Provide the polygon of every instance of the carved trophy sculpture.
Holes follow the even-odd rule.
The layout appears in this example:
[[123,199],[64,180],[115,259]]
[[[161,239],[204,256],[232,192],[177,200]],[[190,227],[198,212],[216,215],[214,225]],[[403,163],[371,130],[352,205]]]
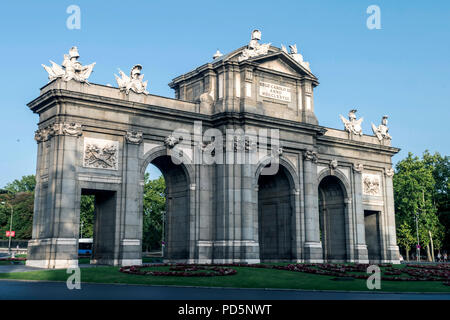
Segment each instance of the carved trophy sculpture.
[[239,61],[241,61],[261,55],[266,54],[267,54],[271,43],[263,44],[261,44],[257,41],[261,40],[261,33],[259,30],[255,29],[252,33],[251,40],[248,45],[247,48],[244,49],[242,53],[239,57]]
[[126,92],[126,94],[129,94],[130,90],[136,93],[150,94],[146,89],[148,81],[143,81],[144,74],[141,75],[142,66],[138,64],[131,69],[129,78],[124,72],[119,69],[119,73],[121,77],[114,74],[120,90]]
[[363,120],[363,118],[356,120],[356,115],[354,114],[358,111],[355,109],[351,109],[353,110],[350,110],[348,115],[349,119],[345,119],[341,114],[340,117],[344,125],[346,131],[353,134],[362,136],[363,135],[362,131],[362,127],[361,124]]
[[78,60],[79,56],[77,47],[75,46],[69,50],[69,54],[64,54],[64,60],[61,66],[50,60],[51,67],[42,64],[43,68],[47,71],[48,75],[49,81],[53,81],[54,79],[61,78],[65,81],[73,80],[83,83],[90,84],[87,80],[91,74],[96,63],[95,62],[87,66],[83,66]]
[[388,134],[388,130],[389,130],[387,126],[388,120],[387,122],[388,116],[386,115],[382,117],[381,123],[377,128],[372,122],[372,129],[374,134],[376,135],[380,142],[382,142],[385,138],[386,140],[390,140],[393,138]]
[[305,68],[309,70],[310,70],[310,67],[309,62],[307,62],[303,60],[303,56],[299,53],[298,52],[296,44],[292,45],[289,45],[290,50],[290,54],[293,59]]

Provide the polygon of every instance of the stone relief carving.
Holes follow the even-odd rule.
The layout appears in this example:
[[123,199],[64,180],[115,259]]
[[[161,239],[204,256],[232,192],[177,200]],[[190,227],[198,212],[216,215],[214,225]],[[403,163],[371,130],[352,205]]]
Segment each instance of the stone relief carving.
[[387,168],[389,169],[385,169],[385,174],[387,177],[391,177],[393,176],[395,172],[393,168]]
[[85,138],[84,143],[84,149],[83,166],[90,168],[110,169],[117,170],[118,168],[118,142],[116,141],[97,139],[89,138]]
[[363,122],[363,118],[359,118],[357,121],[355,113],[358,111],[355,109],[351,109],[353,110],[350,110],[348,115],[349,119],[345,119],[341,114],[340,117],[341,119],[347,132],[362,136],[362,134],[363,136],[361,123]]
[[207,109],[211,108],[214,103],[214,99],[211,92],[205,92],[201,94],[199,98],[200,100],[200,108],[203,109],[207,108]]
[[386,140],[390,140],[393,138],[388,134],[388,130],[389,130],[387,126],[388,122],[388,116],[386,115],[382,117],[381,123],[377,128],[372,122],[372,128],[373,132],[377,137],[380,142],[381,142],[385,139]]
[[363,182],[363,194],[367,195],[376,196],[380,195],[380,188],[381,184],[380,180],[381,180],[379,175],[373,174],[363,174],[362,180]]
[[80,136],[82,133],[81,124],[73,123],[61,123],[59,124],[55,124],[53,128],[55,136],[56,135],[63,135],[76,136]]
[[273,150],[274,155],[277,156],[282,156],[284,151],[283,148],[284,147],[279,146],[281,147],[279,147],[275,150]]
[[176,144],[178,144],[180,142],[178,138],[174,137],[173,135],[169,135],[169,136],[165,138],[164,142],[167,148],[168,147],[170,149],[174,148]]
[[311,161],[315,163],[317,163],[317,153],[313,151],[309,150],[307,150],[304,154],[304,159],[310,161]]
[[359,164],[355,164],[353,165],[353,169],[356,173],[357,172],[361,173],[362,172],[364,167],[362,163],[357,163]]
[[261,40],[261,33],[259,30],[255,29],[252,33],[251,40],[248,45],[243,51],[239,57],[239,59],[238,57],[239,62],[268,53],[269,48],[271,44],[272,43],[261,44],[260,45],[259,40]]
[[65,81],[74,80],[83,83],[89,84],[88,79],[91,74],[96,63],[95,62],[87,66],[83,66],[78,60],[79,56],[77,47],[75,46],[69,50],[69,54],[64,54],[64,58],[63,62],[61,66],[50,60],[51,66],[47,66],[42,64],[43,68],[47,71],[48,75],[49,81],[53,81],[55,79],[60,78]]
[[338,165],[338,163],[337,159],[334,159],[330,161],[329,165],[330,169],[335,170],[333,169],[337,169]]
[[143,140],[143,134],[142,132],[132,131],[127,131],[126,135],[125,136],[126,141],[131,144],[140,144]]
[[298,51],[296,44],[292,45],[289,45],[290,51],[290,53],[289,54],[286,48],[282,43],[281,45],[281,50],[287,54],[288,54],[298,63],[308,70],[310,70],[310,67],[309,62],[304,61],[303,58],[303,57]]
[[298,63],[308,70],[310,70],[310,63],[303,60],[303,56],[299,53],[298,52],[296,44],[293,45],[289,45],[290,50],[290,54],[293,59]]
[[44,141],[50,140],[52,136],[62,135],[73,136],[77,137],[82,135],[82,128],[81,124],[77,123],[68,123],[62,122],[64,123],[54,123],[44,128],[40,129],[35,132],[35,139],[38,143]]
[[138,64],[133,66],[130,72],[130,76],[127,76],[124,72],[119,69],[119,73],[121,77],[120,77],[115,74],[114,75],[118,84],[120,91],[125,91],[126,94],[129,94],[130,90],[136,93],[150,94],[146,89],[149,80],[143,81],[144,74],[141,74],[142,66]]

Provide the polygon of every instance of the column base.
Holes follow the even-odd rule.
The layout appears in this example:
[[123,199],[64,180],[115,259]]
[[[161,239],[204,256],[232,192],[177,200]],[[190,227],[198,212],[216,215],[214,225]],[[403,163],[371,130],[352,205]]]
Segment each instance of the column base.
[[400,260],[399,255],[400,255],[399,251],[399,247],[395,245],[396,246],[389,246],[386,253],[386,259],[383,260],[383,263],[389,263],[396,264],[400,264]]
[[45,259],[41,260],[26,260],[26,266],[41,268],[52,269],[58,269],[77,268],[78,266],[78,260],[68,259],[55,260],[53,259]]
[[366,245],[358,244],[355,248],[355,258],[353,262],[361,264],[367,264],[369,263],[367,246]]
[[304,262],[309,263],[322,263],[324,262],[323,257],[323,251],[321,242],[306,242],[304,245]]

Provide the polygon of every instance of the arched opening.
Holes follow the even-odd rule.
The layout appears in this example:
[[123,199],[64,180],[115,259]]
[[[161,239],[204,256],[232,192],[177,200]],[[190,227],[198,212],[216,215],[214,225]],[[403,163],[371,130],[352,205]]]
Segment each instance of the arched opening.
[[324,260],[331,261],[344,261],[347,259],[346,236],[345,211],[345,192],[339,179],[333,176],[327,176],[319,183],[319,209],[320,231],[321,238],[323,249]]
[[166,185],[164,177],[159,169],[154,165],[150,163],[145,171],[143,191],[143,217],[142,240],[142,245],[143,257],[158,258],[163,258],[163,248],[165,244],[164,233],[166,206]]
[[260,257],[261,261],[282,260],[291,260],[292,256],[292,228],[294,224],[292,222],[293,213],[292,204],[291,184],[288,176],[289,174],[285,168],[280,165],[278,172],[274,175],[260,175],[258,181],[258,212],[259,234]]
[[[144,178],[143,210],[147,209],[148,215],[152,209],[158,211],[153,214],[153,225],[148,225],[152,223],[152,219],[147,219],[147,224],[144,210],[143,214],[143,250],[145,250],[144,241],[152,241],[157,250],[158,241],[161,246],[163,258],[169,260],[181,260],[186,261],[189,257],[189,215],[190,211],[189,190],[189,180],[188,175],[183,165],[175,165],[172,161],[170,156],[164,155],[155,157],[146,169],[155,173],[159,170],[162,174],[160,182],[163,180],[165,185],[164,194],[161,194],[161,183],[152,183],[153,190],[147,185],[146,189]],[[145,238],[151,228],[157,229],[152,233],[153,239],[149,239]],[[165,199],[164,204],[160,203],[162,195]],[[156,167],[154,171],[152,166]],[[154,197],[152,200],[152,193]]]

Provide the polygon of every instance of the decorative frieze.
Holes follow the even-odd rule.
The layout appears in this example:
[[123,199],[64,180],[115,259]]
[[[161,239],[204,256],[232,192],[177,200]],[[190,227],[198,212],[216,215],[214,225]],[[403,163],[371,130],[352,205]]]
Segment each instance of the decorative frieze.
[[371,174],[365,173],[362,175],[362,179],[363,185],[362,183],[363,190],[363,194],[365,195],[376,196],[380,196],[381,194],[381,180],[380,175],[376,174]]
[[38,143],[49,140],[54,136],[63,135],[72,136],[77,137],[82,135],[82,126],[78,123],[73,123],[63,122],[61,123],[55,123],[51,124],[45,128],[39,129],[35,132],[35,139]]
[[118,170],[118,150],[119,148],[118,141],[107,140],[90,138],[85,138],[84,143],[83,166],[89,168],[96,168],[103,169]]
[[127,131],[125,137],[127,143],[139,145],[143,140],[143,134],[142,132],[134,131]]

